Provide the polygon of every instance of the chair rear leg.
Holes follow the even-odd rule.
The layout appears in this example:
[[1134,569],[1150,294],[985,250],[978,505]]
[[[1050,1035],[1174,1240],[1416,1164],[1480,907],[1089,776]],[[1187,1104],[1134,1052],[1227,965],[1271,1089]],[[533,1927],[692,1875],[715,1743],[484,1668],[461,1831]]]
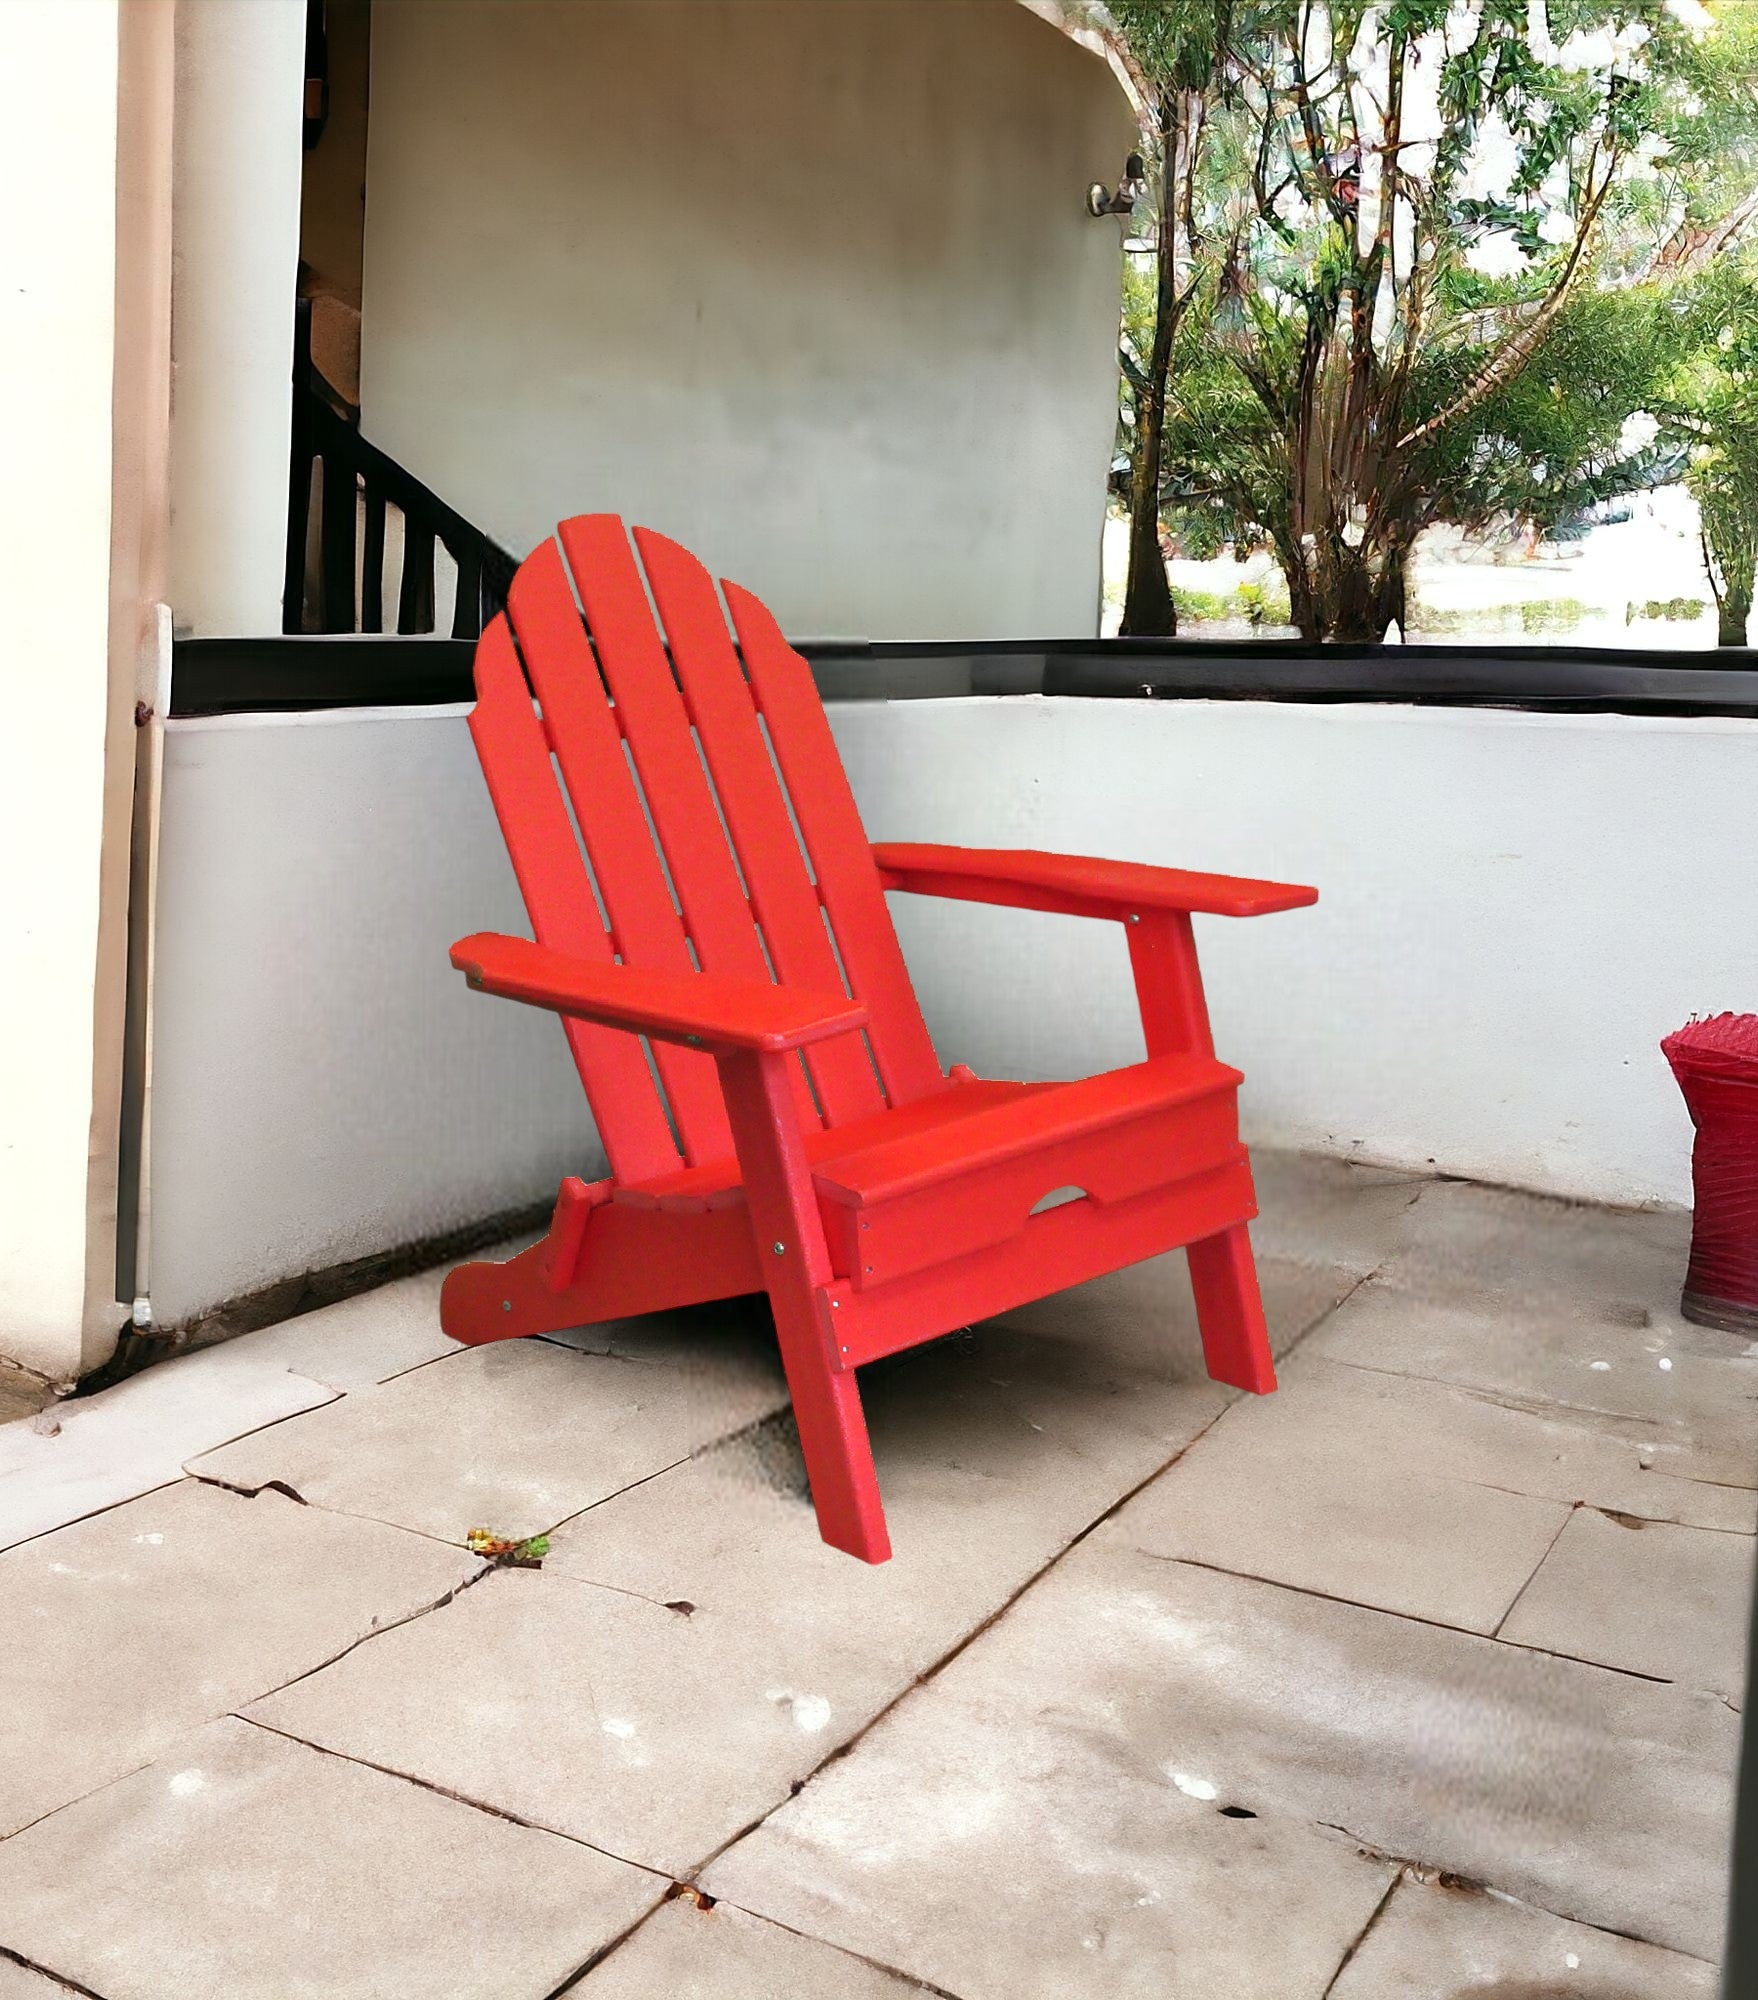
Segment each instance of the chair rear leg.
[[1187,1256],[1207,1369],[1213,1379],[1252,1393],[1268,1393],[1275,1388],[1274,1368],[1252,1250],[1246,1225],[1242,1223],[1187,1246]]

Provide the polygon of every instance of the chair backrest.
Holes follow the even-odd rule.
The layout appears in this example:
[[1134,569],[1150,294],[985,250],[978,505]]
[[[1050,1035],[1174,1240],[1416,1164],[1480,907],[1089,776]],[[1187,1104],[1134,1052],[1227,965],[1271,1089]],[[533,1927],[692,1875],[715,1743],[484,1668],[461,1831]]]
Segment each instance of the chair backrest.
[[[896,939],[877,869],[809,670],[756,597],[724,582],[726,612],[708,573],[684,548],[648,530],[634,530],[646,586],[620,518],[593,514],[568,521],[521,565],[500,616],[477,644],[472,734],[538,942],[594,960],[733,976],[855,995],[871,1010],[866,1036],[837,1036],[806,1051],[795,1091],[803,1127],[842,1124],[945,1086]],[[731,1140],[712,1057],[663,1044],[649,1052],[635,1035],[570,1020],[566,1031],[615,1176],[635,1181],[731,1155]]]

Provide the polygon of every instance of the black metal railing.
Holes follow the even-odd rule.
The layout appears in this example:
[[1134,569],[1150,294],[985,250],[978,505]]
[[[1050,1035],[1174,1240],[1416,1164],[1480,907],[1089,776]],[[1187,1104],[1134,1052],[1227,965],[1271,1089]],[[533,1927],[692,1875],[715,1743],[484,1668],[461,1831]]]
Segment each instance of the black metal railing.
[[385,633],[387,517],[401,519],[401,556],[392,629],[401,636],[435,632],[437,551],[443,547],[457,571],[449,635],[473,640],[503,605],[518,561],[360,432],[357,412],[316,369],[311,361],[309,302],[299,302],[293,392],[289,514],[282,629],[289,634]]

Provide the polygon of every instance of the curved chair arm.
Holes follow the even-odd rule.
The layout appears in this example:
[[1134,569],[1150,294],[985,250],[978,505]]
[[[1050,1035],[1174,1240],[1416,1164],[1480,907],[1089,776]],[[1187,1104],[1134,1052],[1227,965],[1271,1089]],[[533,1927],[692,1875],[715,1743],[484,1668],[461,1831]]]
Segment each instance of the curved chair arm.
[[449,955],[473,988],[577,1018],[714,1053],[781,1053],[863,1027],[869,1018],[867,1006],[846,997],[703,973],[674,974],[620,964],[591,961],[512,936],[481,932],[454,943]]

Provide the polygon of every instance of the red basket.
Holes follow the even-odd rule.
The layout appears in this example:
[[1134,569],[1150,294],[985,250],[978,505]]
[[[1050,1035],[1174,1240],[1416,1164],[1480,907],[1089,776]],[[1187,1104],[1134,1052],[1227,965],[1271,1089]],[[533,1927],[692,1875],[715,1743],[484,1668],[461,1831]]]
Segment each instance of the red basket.
[[1758,1334],[1758,1016],[1726,1014],[1690,1023],[1660,1044],[1683,1094],[1696,1131],[1693,1158],[1694,1210],[1691,1255],[1680,1306],[1685,1316],[1695,1322],[1736,1332]]

